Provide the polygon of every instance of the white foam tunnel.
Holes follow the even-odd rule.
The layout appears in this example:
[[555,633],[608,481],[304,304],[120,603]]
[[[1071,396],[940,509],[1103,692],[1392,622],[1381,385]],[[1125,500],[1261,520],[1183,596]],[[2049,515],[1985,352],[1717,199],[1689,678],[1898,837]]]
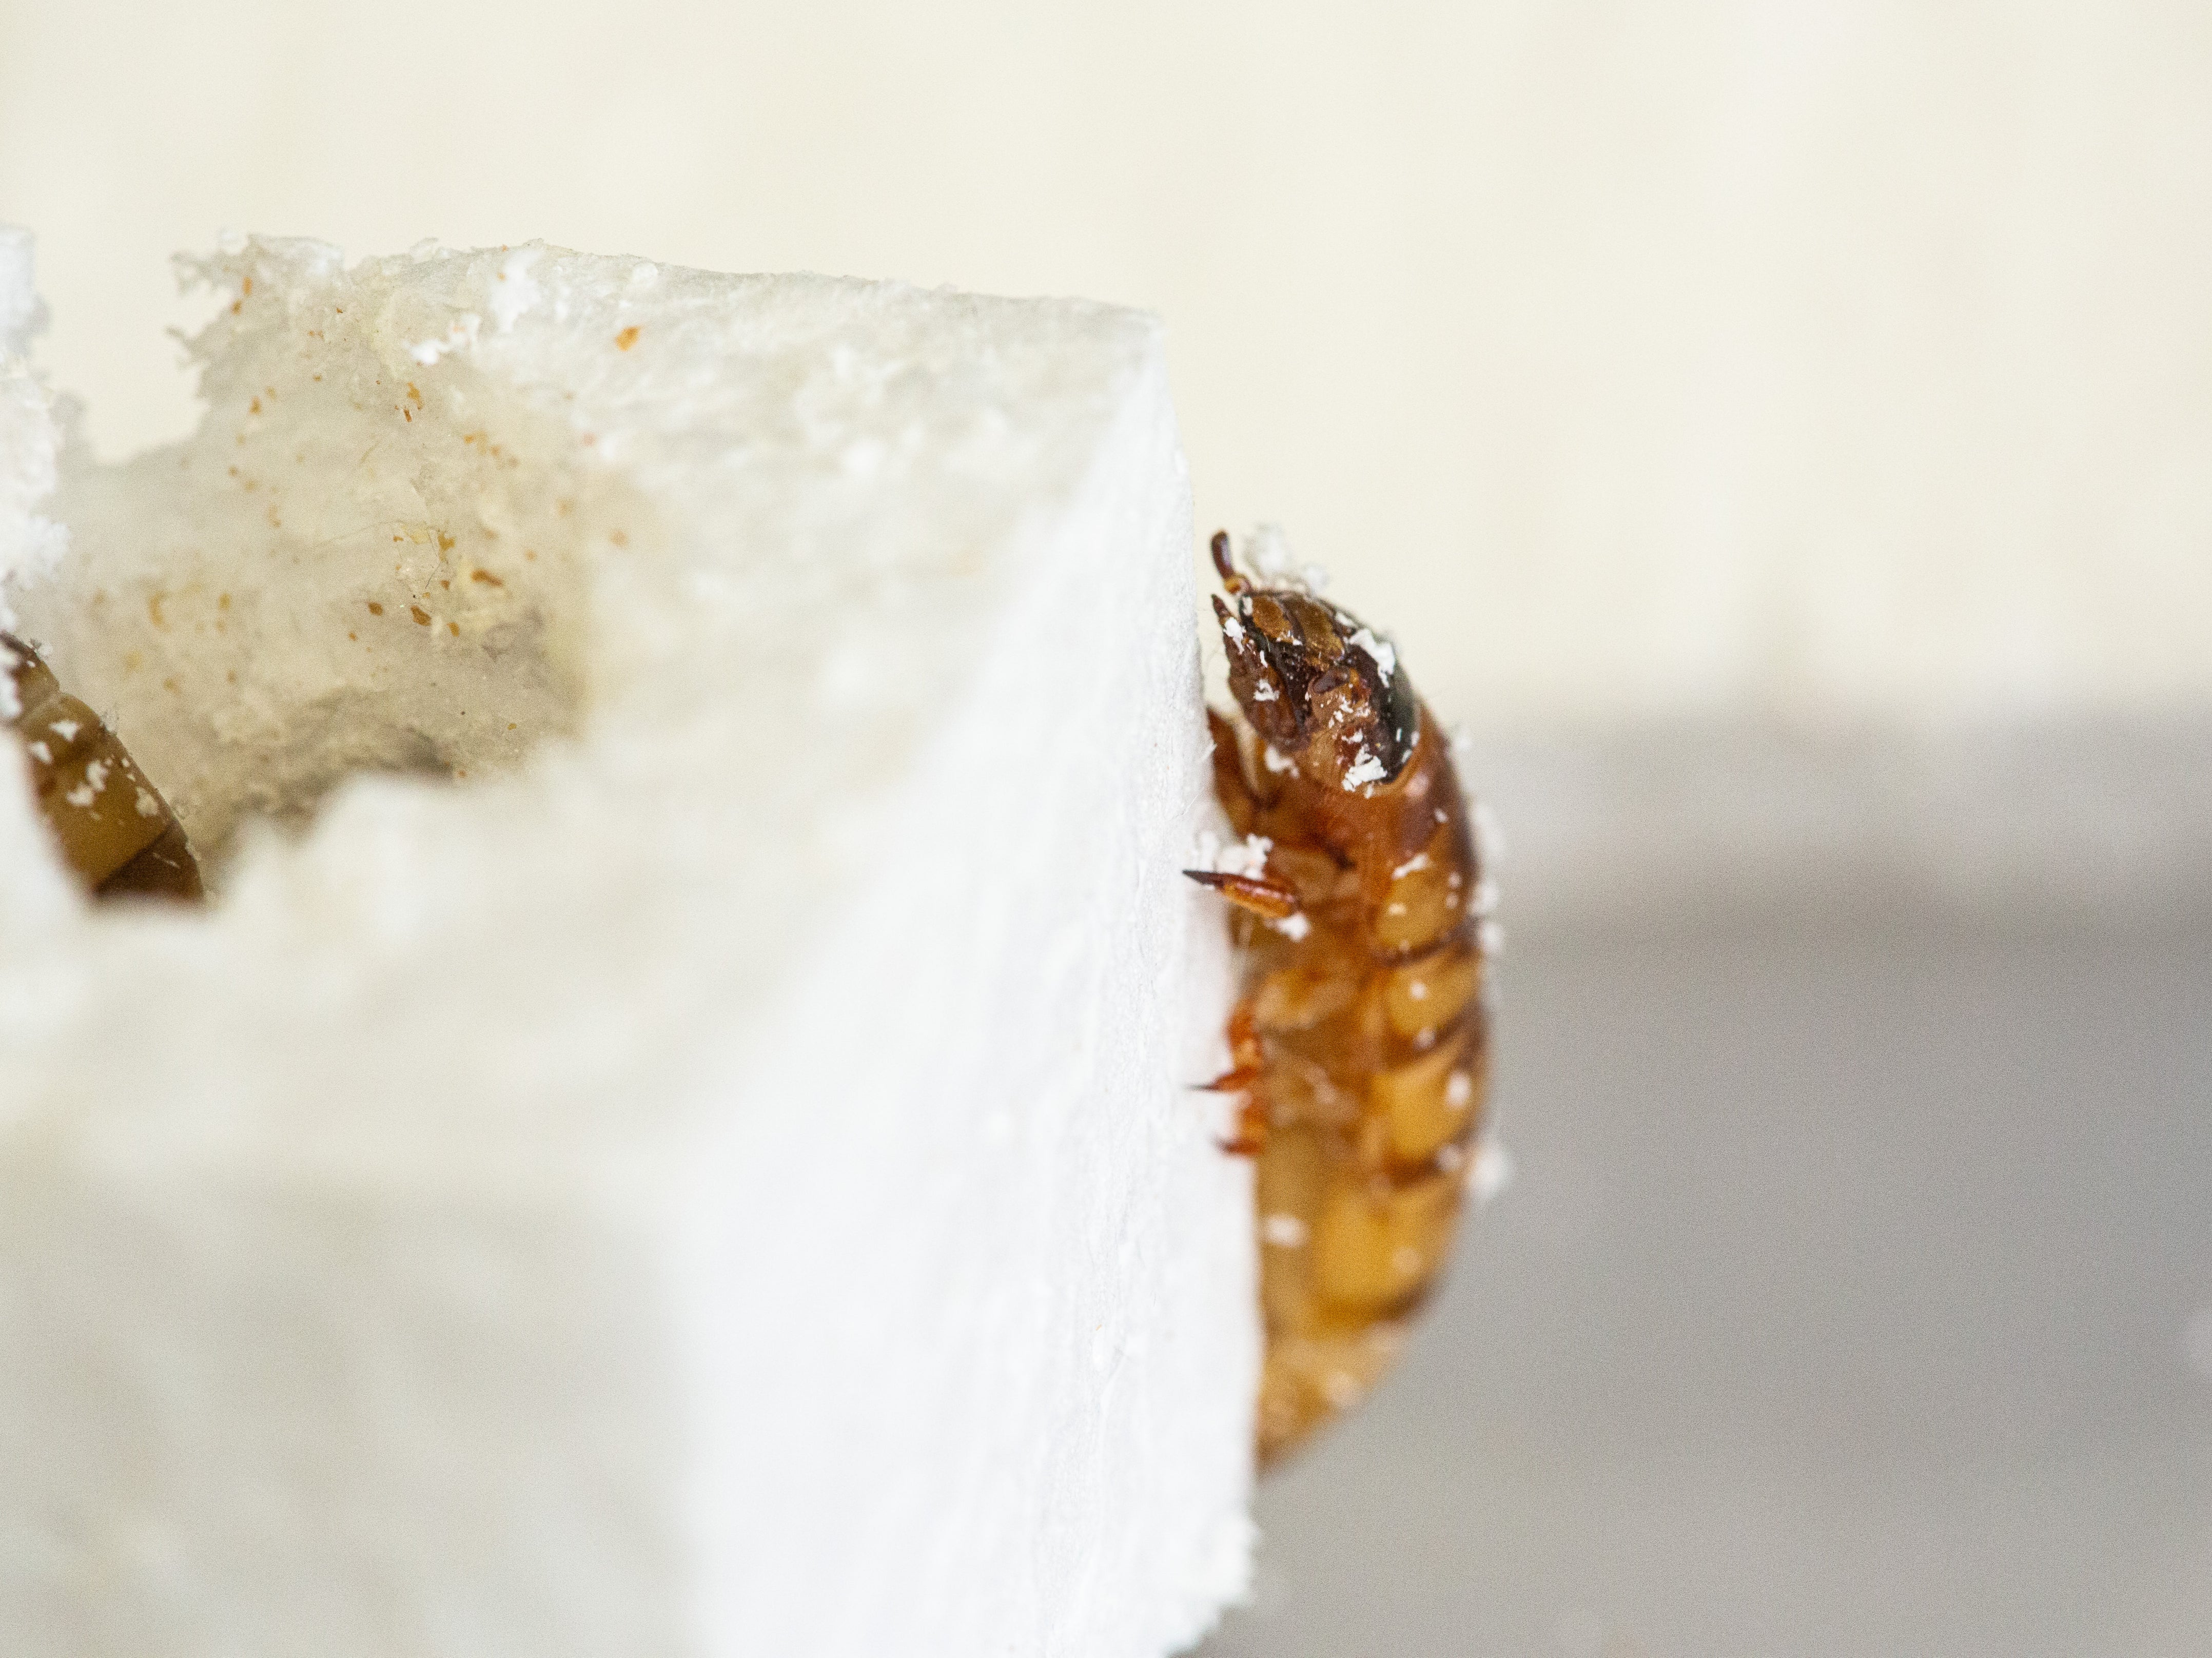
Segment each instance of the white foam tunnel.
[[0,602],[168,796],[211,874],[206,908],[87,904],[62,871],[15,765],[0,765],[0,1647],[18,1658],[447,1658],[1038,1654],[1148,1658],[1189,1643],[1243,1585],[1255,1351],[1247,1173],[1216,1151],[1204,1074],[1229,993],[1217,919],[1178,875],[1206,800],[1188,493],[1155,323],[1124,311],[807,277],[726,277],[536,247],[344,262],[320,245],[245,241],[204,264],[225,307],[197,343],[208,414],[191,441],[108,468],[82,452],[23,356],[36,313],[23,238],[0,242]]

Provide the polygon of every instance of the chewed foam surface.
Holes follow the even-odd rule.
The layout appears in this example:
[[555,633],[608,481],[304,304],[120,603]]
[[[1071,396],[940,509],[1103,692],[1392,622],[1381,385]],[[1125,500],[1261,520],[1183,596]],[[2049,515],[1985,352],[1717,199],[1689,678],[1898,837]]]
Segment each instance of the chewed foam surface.
[[[201,846],[218,854],[247,817],[301,820],[337,781],[361,771],[484,776],[600,711],[626,748],[681,752],[687,712],[743,686],[762,775],[798,773],[841,744],[804,740],[818,687],[836,720],[926,697],[941,651],[912,648],[916,630],[958,630],[963,607],[904,585],[957,570],[964,545],[993,532],[988,480],[1035,446],[1004,413],[1034,379],[1088,365],[992,359],[988,303],[805,278],[723,278],[536,249],[368,261],[349,270],[317,245],[252,242],[201,267],[234,301],[195,345],[210,411],[194,440],[110,470],[73,452],[55,507],[75,532],[76,555],[47,581],[17,584],[17,609],[69,679],[111,711]],[[935,483],[915,505],[942,523],[933,546],[823,563],[792,555],[793,525],[740,522],[750,473],[780,474],[796,462],[823,475],[808,505],[834,519],[842,479],[855,503],[900,471]],[[719,499],[679,491],[688,522],[663,525],[658,480],[678,470],[720,475]],[[838,346],[909,308],[929,314],[890,359]],[[1079,360],[1085,331],[1073,326],[1061,344]],[[963,473],[987,487],[960,501]],[[664,657],[711,668],[659,670]]]

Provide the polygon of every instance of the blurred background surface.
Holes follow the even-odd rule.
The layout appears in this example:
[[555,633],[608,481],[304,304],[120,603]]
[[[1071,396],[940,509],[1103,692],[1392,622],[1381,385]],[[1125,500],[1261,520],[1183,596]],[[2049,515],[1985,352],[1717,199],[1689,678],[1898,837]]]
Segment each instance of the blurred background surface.
[[230,228],[323,237],[357,253],[533,240],[730,270],[819,269],[1011,293],[1082,293],[1165,314],[1202,525],[1277,519],[1355,603],[1390,621],[1432,694],[1481,724],[1754,710],[1803,720],[1950,720],[2072,709],[2136,711],[2212,699],[2212,12],[2185,0],[2096,7],[2060,0],[1682,0],[1660,8],[1613,0],[1224,0],[1224,3],[686,0],[395,0],[371,8],[273,0],[0,0],[0,212],[37,230],[54,323],[46,359],[110,452],[180,430],[190,413],[162,327],[179,315],[167,258]]
[[1940,913],[1878,891],[1845,889],[1826,914],[1684,909],[1662,920],[1559,932],[1513,950],[1504,975],[1501,1086],[1518,1178],[1486,1212],[1404,1368],[1366,1410],[1261,1491],[1263,1546],[1255,1600],[1203,1649],[1209,1658],[2191,1658],[2212,1649],[2212,988],[2204,967],[2212,912],[2174,913],[2160,926]]
[[110,456],[183,431],[192,410],[165,326],[192,321],[167,262],[229,228],[326,238],[356,252],[537,240],[723,269],[820,269],[1012,293],[1084,293],[1164,314],[1201,528],[1276,519],[1346,602],[1390,629],[1432,701],[1474,737],[1474,774],[1508,828],[1500,1122],[1522,1175],[1475,1234],[1433,1329],[1376,1407],[1267,1491],[1260,1600],[1216,1638],[1220,1657],[1552,1652],[1597,1655],[2183,1654],[2212,1642],[2212,10],[2177,0],[2096,8],[2055,0],[1512,3],[749,3],[0,0],[0,217],[35,229],[53,322],[42,359]]

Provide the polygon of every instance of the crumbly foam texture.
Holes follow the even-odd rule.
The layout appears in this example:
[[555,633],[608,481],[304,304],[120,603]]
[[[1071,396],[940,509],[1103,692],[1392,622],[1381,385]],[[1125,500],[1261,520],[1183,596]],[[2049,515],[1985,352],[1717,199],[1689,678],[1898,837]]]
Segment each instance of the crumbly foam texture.
[[218,865],[219,901],[202,914],[87,908],[59,875],[20,788],[0,798],[0,1612],[14,1652],[216,1654],[1163,1653],[1194,1637],[1242,1584],[1255,1347],[1247,1181],[1185,1084],[1211,1060],[1229,990],[1218,924],[1177,874],[1206,800],[1184,480],[1155,324],[1126,312],[816,278],[720,276],[534,247],[343,262],[315,244],[244,241],[199,268],[235,301],[196,343],[210,411],[191,441],[107,469],[66,442],[51,493],[36,467],[52,446],[43,388],[9,364],[27,443],[0,459],[1,592],[64,678],[109,720]]
[[347,776],[375,771],[460,779],[510,768],[541,740],[576,732],[586,697],[584,626],[594,558],[653,535],[650,510],[586,455],[557,420],[493,380],[395,360],[412,268],[398,261],[364,282],[313,252],[295,250],[281,274],[254,260],[283,296],[257,306],[249,290],[197,346],[211,414],[193,441],[112,468],[72,464],[56,507],[75,531],[79,556],[21,606],[64,670],[118,711],[197,845],[217,864],[242,823],[255,817],[296,826]]

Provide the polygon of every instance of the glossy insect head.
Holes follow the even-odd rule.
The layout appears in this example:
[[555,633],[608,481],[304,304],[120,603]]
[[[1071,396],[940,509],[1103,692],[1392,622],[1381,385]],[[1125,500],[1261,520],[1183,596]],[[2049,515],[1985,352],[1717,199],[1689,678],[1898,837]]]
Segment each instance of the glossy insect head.
[[1390,645],[1351,616],[1298,587],[1260,587],[1235,569],[1225,531],[1212,538],[1212,557],[1233,606],[1218,596],[1212,600],[1227,650],[1231,690],[1255,732],[1311,780],[1353,790],[1389,781],[1399,774],[1413,751],[1418,732],[1419,703]]

